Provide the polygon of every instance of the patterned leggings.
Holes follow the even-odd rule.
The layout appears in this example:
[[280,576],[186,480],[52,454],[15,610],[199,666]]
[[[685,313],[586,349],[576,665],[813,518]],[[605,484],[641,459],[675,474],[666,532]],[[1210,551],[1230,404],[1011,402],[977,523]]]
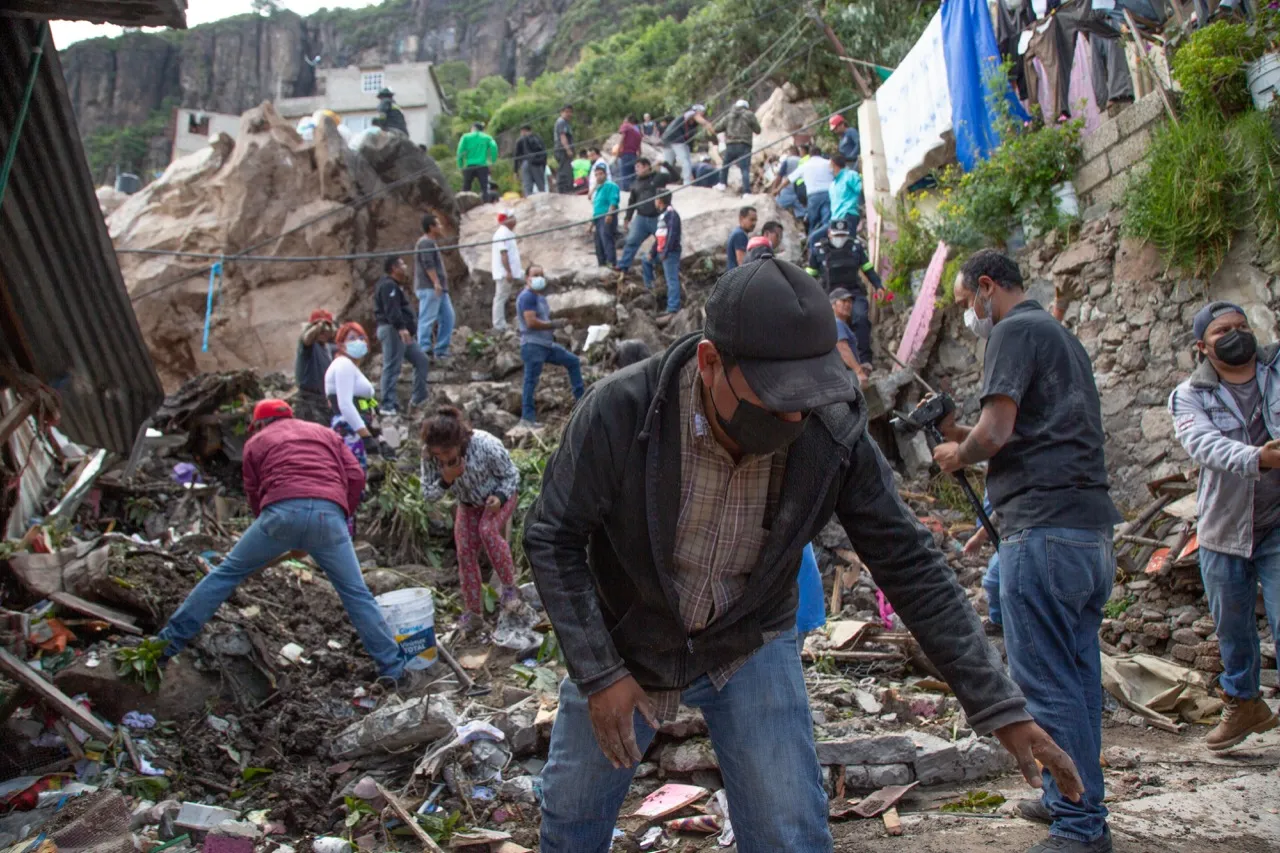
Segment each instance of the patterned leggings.
[[475,507],[459,504],[456,511],[454,530],[461,586],[466,610],[482,615],[482,576],[479,561],[480,548],[485,550],[504,587],[514,585],[514,563],[505,534],[506,523],[512,517],[519,495],[514,495],[495,513],[486,513],[484,507]]

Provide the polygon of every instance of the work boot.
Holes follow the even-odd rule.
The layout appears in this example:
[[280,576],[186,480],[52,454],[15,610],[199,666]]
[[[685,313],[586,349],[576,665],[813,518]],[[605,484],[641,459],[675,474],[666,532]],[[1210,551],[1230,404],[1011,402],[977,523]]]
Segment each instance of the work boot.
[[1052,816],[1047,806],[1039,799],[1033,800],[1028,799],[1018,801],[1016,808],[1019,816],[1026,820],[1047,824],[1052,824]]
[[1206,736],[1206,745],[1210,751],[1224,750],[1235,746],[1247,738],[1250,734],[1261,733],[1276,728],[1278,724],[1277,717],[1260,696],[1247,700],[1241,700],[1222,691],[1224,706],[1220,723]]
[[1086,842],[1054,836],[1049,837],[1030,848],[1026,853],[1112,853],[1113,847],[1109,827],[1100,837],[1090,842]]
[[376,685],[389,693],[397,693],[402,695],[411,694],[418,688],[424,685],[427,677],[423,671],[406,669],[397,677],[382,675],[376,681]]

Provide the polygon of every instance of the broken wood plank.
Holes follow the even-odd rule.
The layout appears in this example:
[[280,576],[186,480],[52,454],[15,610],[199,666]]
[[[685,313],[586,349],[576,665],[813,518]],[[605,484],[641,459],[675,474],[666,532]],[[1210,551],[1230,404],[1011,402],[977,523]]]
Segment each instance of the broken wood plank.
[[1117,531],[1117,542],[1119,535],[1124,534],[1139,534],[1145,531],[1148,524],[1163,508],[1175,499],[1172,495],[1163,494],[1158,496],[1142,510],[1134,520],[1119,527]]
[[843,649],[857,641],[860,636],[870,627],[872,623],[854,620],[837,620],[830,623],[830,644],[833,649]]
[[137,635],[143,634],[131,616],[118,610],[94,603],[67,592],[56,592],[50,596],[50,600],[59,605],[106,622],[124,632]]
[[1166,541],[1143,536],[1124,534],[1118,534],[1115,538],[1116,542],[1121,542],[1134,544],[1156,548],[1166,547]]
[[899,836],[903,834],[903,829],[899,815],[896,808],[890,808],[881,815],[882,820],[887,834],[891,836]]
[[121,725],[118,729],[123,743],[136,771],[143,774],[143,765],[139,757],[137,750],[127,726]]
[[863,818],[871,818],[895,806],[919,782],[914,782],[907,785],[895,786],[888,786],[877,791],[865,798],[855,806],[854,812]]
[[78,760],[82,759],[86,757],[82,747],[75,737],[70,728],[64,720],[58,718],[53,725],[54,731],[62,738],[68,749],[72,757]]
[[92,714],[80,705],[73,701],[54,685],[42,677],[23,662],[4,649],[0,647],[0,670],[6,673],[22,687],[35,694],[39,700],[57,713],[108,744],[113,738],[112,732]]
[[5,443],[16,429],[32,414],[36,404],[36,397],[32,395],[24,398],[19,398],[16,404],[7,412],[0,416],[0,444]]
[[375,783],[377,792],[386,800],[389,806],[423,844],[426,850],[436,853],[445,853],[442,849],[421,826],[410,812],[389,792],[379,783]]

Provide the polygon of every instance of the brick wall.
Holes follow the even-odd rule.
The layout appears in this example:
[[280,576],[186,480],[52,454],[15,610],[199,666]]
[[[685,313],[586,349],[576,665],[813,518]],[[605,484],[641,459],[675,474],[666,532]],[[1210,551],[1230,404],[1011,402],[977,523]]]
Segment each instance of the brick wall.
[[1164,107],[1158,93],[1152,92],[1104,123],[1095,131],[1083,139],[1084,163],[1077,172],[1074,183],[1083,209],[1091,206],[1117,204],[1123,194],[1126,183],[1134,174],[1134,168],[1142,159],[1150,142],[1152,127],[1165,119]]

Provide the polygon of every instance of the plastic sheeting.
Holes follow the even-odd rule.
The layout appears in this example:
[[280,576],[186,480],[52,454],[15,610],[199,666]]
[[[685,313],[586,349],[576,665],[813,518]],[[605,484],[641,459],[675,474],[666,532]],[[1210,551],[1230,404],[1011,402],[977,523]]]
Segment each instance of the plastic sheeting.
[[[1000,144],[995,127],[996,112],[988,99],[988,80],[998,71],[1001,59],[986,0],[947,0],[940,11],[943,47],[951,105],[957,159],[965,170],[970,169]],[[1012,118],[1026,122],[1029,118],[1010,86],[1006,85],[1005,96]]]
[[921,167],[928,164],[930,155],[947,145],[946,135],[952,130],[952,106],[943,47],[942,11],[933,17],[920,38],[876,93],[891,193],[896,195],[907,185],[922,176]]

